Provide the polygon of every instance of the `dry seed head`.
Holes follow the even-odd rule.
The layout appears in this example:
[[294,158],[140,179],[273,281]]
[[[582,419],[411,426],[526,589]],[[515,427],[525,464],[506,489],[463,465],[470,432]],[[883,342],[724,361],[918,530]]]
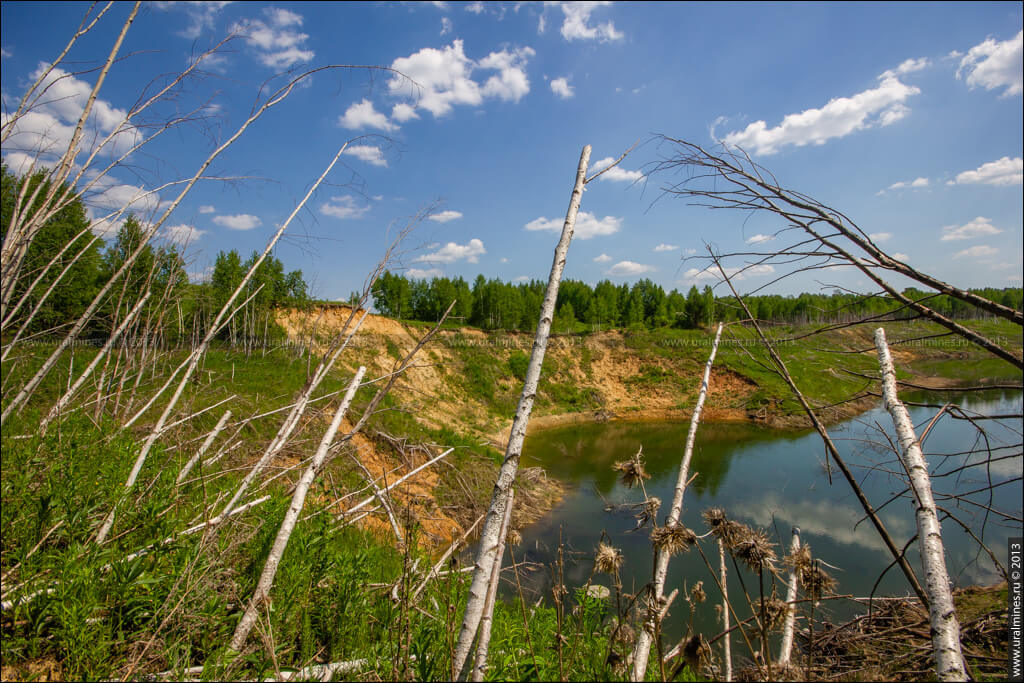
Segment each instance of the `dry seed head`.
[[812,567],[812,558],[810,546],[807,544],[801,544],[797,550],[784,558],[784,563],[793,569],[798,575],[802,575]]
[[604,543],[599,543],[598,550],[595,559],[595,566],[598,572],[613,574],[617,573],[623,562],[623,557],[621,551],[611,546]]
[[[774,597],[760,599],[764,610],[766,626],[769,630],[777,628],[784,620],[789,609],[787,603]],[[758,615],[762,614],[759,610]]]
[[800,574],[801,583],[806,591],[812,598],[817,599],[824,595],[833,593],[837,584],[835,579],[819,566],[813,565]]
[[522,541],[522,536],[519,530],[515,529],[509,529],[507,537],[507,543],[511,545],[516,546],[520,545]]
[[722,542],[725,547],[731,551],[735,548],[738,542],[750,532],[749,528],[737,522],[727,519],[724,509],[715,507],[707,509],[702,513],[702,517],[714,536]]
[[703,581],[698,581],[694,586],[690,593],[691,602],[702,603],[706,600],[706,594],[703,588]]
[[690,637],[683,646],[683,657],[687,664],[694,673],[696,673],[702,659],[706,661],[711,659],[711,651],[709,647],[701,634],[697,634]]
[[642,449],[638,453],[629,460],[618,462],[613,465],[613,470],[620,472],[622,481],[628,488],[632,488],[643,481],[645,479],[649,479],[651,475],[645,471],[644,464],[641,455]]
[[776,558],[776,554],[766,532],[762,530],[755,530],[741,525],[743,532],[731,549],[737,559],[741,560],[754,572],[773,569],[773,564]]
[[689,550],[697,542],[697,537],[695,533],[680,523],[669,526],[655,528],[651,534],[651,542],[657,550],[666,552],[672,555]]

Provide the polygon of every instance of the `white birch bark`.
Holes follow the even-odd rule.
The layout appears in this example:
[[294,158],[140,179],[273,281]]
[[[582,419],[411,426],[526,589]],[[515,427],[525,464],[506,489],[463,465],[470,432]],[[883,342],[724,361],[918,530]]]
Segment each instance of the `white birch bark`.
[[[673,526],[679,522],[686,485],[689,478],[689,469],[697,430],[709,386],[710,374],[717,350],[724,324],[719,323],[709,357],[706,363],[698,398],[691,419],[683,456],[680,466],[672,503],[666,522],[666,526]],[[633,653],[633,668],[631,674],[631,681],[644,681],[653,636],[645,629],[640,629]],[[656,605],[661,605],[665,599],[663,591],[670,557],[668,552],[658,549],[656,555],[652,591]]]
[[452,677],[459,676],[467,661],[483,612],[487,589],[495,562],[501,528],[507,500],[515,478],[530,415],[536,394],[553,318],[558,289],[581,202],[591,150],[590,144],[582,149],[575,182],[560,239],[556,248],[522,392],[512,426],[504,460],[494,487],[492,498],[485,520],[475,562],[475,570],[452,663]]
[[[783,669],[789,665],[795,632],[795,620],[796,612],[794,604],[797,597],[798,576],[796,567],[791,567],[786,595],[787,611],[783,627],[781,644],[777,663],[779,667]],[[794,526],[792,530],[792,538],[789,555],[794,556],[800,548],[800,532],[799,527]]]
[[[487,592],[483,615],[480,622],[478,642],[471,680],[475,682],[483,682],[487,667],[487,658],[493,620],[493,612],[498,588],[500,583],[501,563],[500,559],[494,562]],[[507,535],[514,503],[514,488],[509,493],[499,538],[499,545],[495,555],[499,558],[503,557]]]
[[875,342],[879,359],[884,402],[896,429],[901,458],[908,473],[916,502],[916,518],[920,553],[925,576],[925,590],[928,594],[930,622],[937,678],[943,681],[968,681],[964,668],[960,639],[960,629],[950,588],[940,527],[926,463],[908,412],[897,396],[895,371],[883,328],[877,328],[875,335]]
[[236,652],[241,650],[257,618],[260,607],[268,596],[284,552],[304,505],[307,494],[316,476],[322,467],[336,434],[366,371],[365,366],[360,366],[350,384],[347,391],[322,439],[311,463],[298,482],[292,497],[291,504],[280,527],[254,592],[244,613],[235,630],[230,646]]
[[727,574],[724,543],[719,539],[718,544],[720,567],[720,582],[723,595],[722,613],[723,615],[723,630],[727,633],[724,637],[723,650],[723,654],[725,670],[725,681],[728,683],[732,681],[733,677],[731,655],[731,634],[728,633],[730,627],[729,614],[730,607],[728,597]]
[[121,337],[126,328],[131,324],[150,296],[148,290],[128,314],[85,370],[52,407],[46,417],[41,421],[39,429],[44,434],[48,426],[63,410],[95,369]]
[[199,461],[206,452],[223,429],[232,414],[232,410],[227,410],[220,419],[214,428],[208,435],[199,449],[183,467],[176,480],[176,485],[180,485],[185,479],[191,470]]

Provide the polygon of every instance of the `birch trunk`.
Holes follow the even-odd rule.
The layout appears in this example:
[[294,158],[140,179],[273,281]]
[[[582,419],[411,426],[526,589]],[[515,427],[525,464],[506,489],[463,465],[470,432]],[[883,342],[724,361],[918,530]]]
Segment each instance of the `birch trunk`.
[[501,565],[500,558],[503,558],[508,529],[514,504],[514,488],[509,493],[499,538],[499,543],[496,553],[498,560],[494,562],[487,592],[483,615],[480,622],[478,643],[471,680],[475,682],[483,682],[486,671],[487,660],[495,600],[500,581]]
[[191,470],[199,461],[206,452],[223,429],[232,414],[232,410],[227,410],[223,415],[214,428],[208,435],[199,449],[196,453],[183,467],[176,480],[176,485],[180,485],[185,479]]
[[484,524],[475,562],[475,568],[462,623],[452,662],[452,678],[460,675],[466,663],[482,617],[487,588],[494,563],[501,561],[496,556],[500,531],[508,498],[516,475],[528,423],[540,378],[541,368],[549,337],[559,286],[581,201],[591,149],[589,144],[582,149],[575,182],[560,239],[556,248],[522,392],[511,430],[504,460],[494,487],[492,499]]
[[722,612],[723,616],[723,629],[726,633],[723,645],[723,654],[725,670],[725,680],[727,683],[732,681],[733,677],[731,655],[731,635],[728,633],[730,628],[729,615],[730,604],[729,604],[727,584],[726,580],[727,574],[724,543],[718,539],[718,545],[720,565],[720,582],[723,598]]
[[352,380],[329,426],[325,432],[311,463],[300,479],[294,491],[291,504],[280,527],[255,590],[232,638],[230,648],[236,652],[241,650],[257,618],[261,605],[268,596],[284,552],[304,505],[307,494],[317,474],[322,467],[336,434],[366,371],[365,366],[360,366]]
[[41,421],[39,429],[44,434],[48,426],[63,410],[113,346],[119,339],[125,330],[132,322],[150,296],[150,292],[147,291],[114,332],[84,371],[53,406],[45,418]]
[[[686,486],[689,476],[689,469],[697,430],[709,386],[710,374],[717,350],[724,324],[719,323],[708,360],[706,364],[697,401],[691,419],[682,461],[680,466],[672,504],[665,526],[672,526],[678,524]],[[631,673],[631,681],[643,681],[645,676],[653,637],[646,629],[640,629],[633,653],[633,669]],[[668,552],[658,549],[656,555],[652,591],[656,605],[663,605],[665,598],[663,592],[670,556]]]
[[916,519],[921,559],[925,574],[925,589],[929,598],[930,623],[937,677],[943,681],[968,681],[964,668],[960,639],[960,629],[950,588],[940,527],[926,463],[908,412],[897,396],[895,371],[883,328],[877,328],[875,335],[875,343],[879,358],[884,402],[896,429],[901,458],[910,478],[910,483],[916,502]]
[[[778,666],[783,669],[789,666],[794,639],[796,610],[795,603],[797,596],[797,587],[798,581],[797,570],[794,566],[790,572],[786,598],[787,612],[784,623],[782,639],[778,661]],[[792,540],[790,550],[790,556],[794,556],[800,548],[800,530],[795,525],[792,530]]]

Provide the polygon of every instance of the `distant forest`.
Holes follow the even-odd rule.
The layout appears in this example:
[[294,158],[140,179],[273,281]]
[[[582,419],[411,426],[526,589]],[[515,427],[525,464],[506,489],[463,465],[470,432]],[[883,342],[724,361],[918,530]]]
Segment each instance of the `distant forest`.
[[[647,278],[630,285],[603,280],[594,286],[575,280],[563,280],[560,286],[553,327],[557,332],[579,331],[583,329],[676,327],[691,328],[710,325],[717,321],[734,321],[745,317],[733,297],[716,297],[709,285],[700,290],[694,285],[685,295],[674,289],[666,293],[662,287]],[[374,305],[381,314],[399,319],[435,322],[454,298],[457,302],[451,315],[464,323],[482,328],[532,331],[536,327],[546,283],[537,280],[514,284],[478,275],[471,286],[462,278],[413,279],[386,271],[373,288]],[[867,297],[835,290],[828,294],[801,294],[797,296],[763,295],[745,297],[746,303],[759,319],[792,324],[839,322],[892,312],[899,307],[891,298],[884,296]],[[989,317],[987,313],[943,295],[929,297],[928,304],[946,316],[959,319]],[[985,288],[970,291],[1020,311],[1024,291],[1020,288]],[[928,297],[925,291],[909,288],[902,293],[914,300]],[[909,311],[900,311],[895,317],[913,317]]]

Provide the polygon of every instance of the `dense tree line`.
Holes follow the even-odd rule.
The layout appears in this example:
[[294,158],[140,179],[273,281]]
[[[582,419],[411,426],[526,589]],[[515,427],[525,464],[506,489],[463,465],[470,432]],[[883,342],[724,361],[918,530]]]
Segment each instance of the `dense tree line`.
[[[592,286],[580,281],[566,280],[561,283],[554,322],[555,331],[573,331],[588,326],[592,329],[677,327],[692,328],[709,325],[718,320],[731,321],[741,319],[742,312],[731,297],[716,297],[709,285],[700,290],[694,285],[684,294],[674,289],[666,293],[662,287],[648,279],[642,279],[632,285],[603,280]],[[508,283],[478,275],[471,286],[462,278],[413,279],[386,271],[373,289],[374,303],[380,314],[406,320],[435,321],[454,298],[457,302],[452,316],[465,323],[485,329],[532,330],[536,326],[545,284],[540,281]],[[868,297],[836,290],[828,294],[804,293],[796,296],[764,295],[746,297],[746,302],[759,319],[794,324],[844,322],[895,311],[897,307],[891,298],[882,296]],[[984,313],[946,296],[931,296],[928,303],[941,313],[954,318],[986,317]],[[1022,304],[1022,288],[1002,289],[986,288],[972,291],[1019,310]],[[903,293],[918,300],[930,296],[923,291],[908,289]],[[903,311],[894,313],[899,317],[910,316]]]
[[[94,233],[83,202],[78,198],[45,222],[26,251],[22,276],[16,284],[12,302],[23,301],[16,316],[28,322],[27,334],[54,332],[81,315],[103,285],[113,276],[145,237],[145,230],[136,216],[128,215],[113,238],[105,241]],[[151,342],[168,344],[187,343],[201,334],[259,256],[255,252],[244,262],[235,250],[218,253],[208,282],[190,284],[183,254],[173,241],[146,244],[140,255],[112,290],[89,330],[94,337],[109,334],[148,290],[150,297],[133,325]],[[272,319],[275,307],[301,305],[308,301],[307,286],[300,270],[286,272],[281,261],[270,254],[257,270],[236,304],[249,300],[223,330],[220,337],[237,342],[240,335],[263,336],[281,333]],[[18,193],[22,191],[24,181],[2,166],[0,239],[6,239]],[[46,196],[46,181],[41,173],[29,178],[25,195],[30,197],[39,183],[45,183],[40,197]],[[39,202],[27,209],[32,213],[43,209]]]

